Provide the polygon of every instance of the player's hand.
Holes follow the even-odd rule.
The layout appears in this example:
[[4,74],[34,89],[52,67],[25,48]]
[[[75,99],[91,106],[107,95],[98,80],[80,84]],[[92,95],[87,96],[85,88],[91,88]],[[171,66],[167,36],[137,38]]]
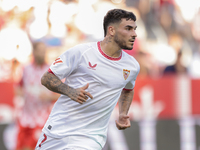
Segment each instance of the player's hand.
[[130,127],[131,125],[130,121],[129,116],[125,115],[119,115],[119,120],[117,121],[116,119],[115,123],[116,121],[116,125],[119,130],[123,130]]
[[74,90],[70,97],[71,99],[81,104],[83,104],[88,98],[89,96],[92,100],[93,98],[93,97],[89,92],[85,91],[89,86],[89,83],[86,83],[88,84],[80,88],[76,89],[74,89]]

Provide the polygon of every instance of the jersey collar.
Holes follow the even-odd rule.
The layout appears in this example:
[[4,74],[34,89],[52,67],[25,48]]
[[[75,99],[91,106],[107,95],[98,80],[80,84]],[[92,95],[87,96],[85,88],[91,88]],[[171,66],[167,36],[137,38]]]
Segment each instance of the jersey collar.
[[118,58],[107,56],[109,55],[105,54],[101,48],[100,44],[100,40],[99,42],[97,42],[98,49],[101,54],[106,58],[113,61],[117,61],[121,59],[122,55],[122,51],[121,54]]

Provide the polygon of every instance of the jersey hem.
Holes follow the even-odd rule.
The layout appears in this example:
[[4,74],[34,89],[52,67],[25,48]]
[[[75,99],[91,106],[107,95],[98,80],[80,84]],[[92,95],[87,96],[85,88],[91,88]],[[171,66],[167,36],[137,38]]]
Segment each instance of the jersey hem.
[[[52,138],[55,138],[60,139],[61,137],[61,139],[67,136],[75,136],[79,134],[71,134],[63,136],[60,136],[52,134],[47,130],[44,128],[42,130],[43,133]],[[83,136],[85,136],[92,139],[97,143],[99,144],[101,148],[103,148],[102,144],[100,142],[96,141],[96,139],[92,137],[85,134],[80,134]]]
[[55,75],[49,67],[48,72],[50,73],[54,75]]
[[129,89],[123,88],[123,90],[130,91],[131,91],[135,88],[132,89]]

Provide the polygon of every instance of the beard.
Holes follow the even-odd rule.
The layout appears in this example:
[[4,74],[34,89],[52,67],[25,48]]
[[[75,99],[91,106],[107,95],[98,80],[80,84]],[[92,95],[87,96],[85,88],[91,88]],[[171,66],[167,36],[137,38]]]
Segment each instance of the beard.
[[128,47],[125,40],[119,38],[118,34],[115,34],[114,39],[114,40],[118,45],[121,49],[130,50],[134,49],[133,48],[133,45],[132,47]]

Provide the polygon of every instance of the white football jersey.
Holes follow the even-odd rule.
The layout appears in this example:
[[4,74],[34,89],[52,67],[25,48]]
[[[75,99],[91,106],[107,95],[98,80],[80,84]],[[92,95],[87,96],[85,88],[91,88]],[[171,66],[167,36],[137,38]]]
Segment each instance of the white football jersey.
[[103,147],[106,141],[107,131],[110,116],[119,99],[122,89],[131,90],[135,87],[135,81],[140,69],[139,63],[133,57],[122,51],[120,58],[113,58],[108,56],[102,51],[100,46],[100,42],[93,42],[95,43],[81,44],[76,46],[68,50],[62,54],[59,58],[54,61],[50,67],[50,69],[57,77],[61,79],[66,78],[65,83],[69,86],[75,88],[80,88],[84,86],[89,82],[89,87],[85,90],[93,96],[93,99],[88,98],[88,99],[85,103],[81,104],[72,100],[66,95],[61,95],[55,104],[49,117],[43,129],[44,133],[52,137],[58,138],[62,138],[69,135],[79,135],[86,136],[94,140]]

